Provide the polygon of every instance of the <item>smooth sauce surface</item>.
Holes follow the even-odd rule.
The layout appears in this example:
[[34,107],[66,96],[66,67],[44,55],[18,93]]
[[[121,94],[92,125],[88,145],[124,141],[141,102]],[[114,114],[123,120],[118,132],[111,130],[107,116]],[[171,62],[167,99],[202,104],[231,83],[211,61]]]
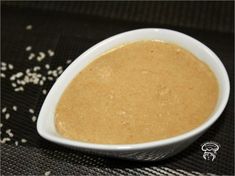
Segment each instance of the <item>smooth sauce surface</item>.
[[81,141],[102,144],[130,144],[154,141],[171,137],[187,132],[195,128],[208,119],[216,104],[218,95],[218,86],[217,81],[214,75],[207,65],[202,62],[189,52],[176,45],[171,44],[158,41],[138,41],[138,42],[127,44],[113,50],[99,57],[79,73],[65,90],[57,106],[55,123],[58,132],[64,137]]

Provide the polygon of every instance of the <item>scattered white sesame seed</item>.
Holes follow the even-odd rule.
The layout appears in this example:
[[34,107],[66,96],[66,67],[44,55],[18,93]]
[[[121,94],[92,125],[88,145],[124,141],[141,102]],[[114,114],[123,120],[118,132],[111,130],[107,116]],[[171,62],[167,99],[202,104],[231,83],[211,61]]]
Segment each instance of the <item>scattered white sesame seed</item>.
[[52,72],[52,75],[55,77],[59,76],[58,75],[56,70]]
[[22,138],[21,141],[22,143],[26,143],[27,141],[27,140]]
[[7,76],[3,73],[1,73],[1,77],[4,78]]
[[63,71],[64,70],[59,70],[58,72],[59,76]]
[[69,64],[73,61],[71,60],[67,60],[66,63]]
[[50,57],[54,56],[54,51],[53,51],[49,49],[48,52],[48,53]]
[[3,125],[2,122],[1,124],[0,122],[0,129]]
[[37,57],[37,61],[41,62],[45,57],[46,56],[44,52],[39,52],[39,56]]
[[11,131],[11,129],[8,129],[7,128],[6,133],[10,133]]
[[22,72],[18,72],[15,76],[18,78],[24,75],[23,74]]
[[39,66],[35,66],[33,69],[33,71],[37,71],[41,69],[41,67]]
[[15,92],[19,92],[21,90],[19,88],[15,88],[14,90]]
[[50,67],[49,63],[48,65],[47,63],[45,66],[46,69],[49,69]]
[[11,129],[7,129],[6,131],[6,135],[7,133],[9,137],[13,137],[14,135],[11,131]]
[[15,146],[18,146],[18,141],[15,141]]
[[2,113],[5,113],[7,111],[7,107],[5,107],[2,109]]
[[35,122],[37,118],[36,116],[33,116],[32,119],[33,122]]
[[2,72],[3,71],[6,71],[8,69],[5,67],[1,67]]
[[10,78],[11,81],[14,81],[15,79],[15,75],[12,75]]
[[26,69],[26,73],[29,74],[30,73],[30,69]]
[[27,46],[25,50],[28,51],[29,51],[33,48],[31,46]]
[[11,64],[8,64],[8,68],[11,70],[15,67]]
[[10,114],[8,112],[7,114],[6,112],[5,117],[6,120],[10,118]]
[[40,86],[41,84],[41,87],[44,83],[42,79],[39,83]]
[[48,80],[52,81],[53,79],[53,77],[50,77],[49,75]]
[[25,85],[26,83],[23,79],[21,82],[21,85]]
[[7,140],[5,141],[11,141],[11,139],[7,137],[3,139]]
[[47,94],[47,90],[45,89],[44,88],[42,92],[44,95]]
[[46,79],[45,75],[44,77],[43,75],[42,80],[45,81]]
[[1,62],[2,67],[3,66],[4,66],[8,65],[4,62]]
[[10,138],[14,137],[14,134],[12,133],[7,134],[10,136],[8,137],[12,137]]
[[52,70],[50,70],[46,73],[49,75],[52,74]]
[[29,111],[32,115],[34,112],[34,110],[30,108]]
[[18,107],[17,109],[17,106],[14,105],[12,108],[14,111],[17,111]]
[[49,176],[51,173],[51,171],[47,171],[43,174],[46,176]]
[[[34,53],[30,53],[29,57],[28,55],[28,60],[32,60],[35,56],[35,54]],[[26,71],[27,71],[27,70],[26,69]]]
[[32,25],[27,25],[26,28],[26,30],[32,30]]
[[63,68],[64,67],[61,66],[57,67],[57,70],[62,70]]
[[16,83],[12,83],[12,85],[11,83],[12,87],[16,87],[17,86]]
[[2,143],[6,143],[7,141],[11,141],[11,139],[7,137],[3,138],[0,142]]
[[39,79],[37,78],[36,80],[36,77],[33,81],[33,84],[38,84],[39,83]]

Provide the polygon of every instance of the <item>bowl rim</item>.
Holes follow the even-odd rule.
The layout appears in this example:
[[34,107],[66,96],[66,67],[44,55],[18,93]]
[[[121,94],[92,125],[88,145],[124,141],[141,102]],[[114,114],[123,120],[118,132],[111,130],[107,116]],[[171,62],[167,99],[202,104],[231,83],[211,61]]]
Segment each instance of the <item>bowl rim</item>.
[[[40,136],[52,142],[59,144],[77,148],[89,149],[93,150],[106,151],[124,151],[137,150],[141,150],[149,148],[164,146],[187,140],[202,133],[207,129],[219,118],[225,107],[228,101],[229,96],[230,92],[230,85],[228,75],[226,70],[223,64],[216,54],[210,49],[205,45],[196,39],[189,36],[183,33],[173,30],[161,28],[142,28],[138,29],[129,31],[117,34],[101,41],[88,49],[79,56],[66,68],[65,72],[70,68],[77,59],[83,58],[88,54],[94,50],[96,50],[100,47],[106,43],[111,42],[116,39],[122,36],[128,35],[137,32],[145,32],[152,31],[150,32],[156,31],[154,32],[162,31],[175,34],[188,39],[200,46],[209,54],[218,65],[220,69],[220,73],[225,81],[226,85],[225,85],[225,92],[223,97],[217,108],[212,116],[210,116],[208,120],[204,122],[199,126],[185,133],[172,137],[155,141],[133,144],[98,144],[79,141],[72,140],[65,138],[61,136],[53,136],[49,134],[43,129],[41,117],[43,113],[45,106],[45,102],[49,100],[50,92],[56,88],[56,83],[52,87],[47,96],[43,104],[38,117],[37,126],[37,130]],[[60,76],[56,82],[61,78]]]

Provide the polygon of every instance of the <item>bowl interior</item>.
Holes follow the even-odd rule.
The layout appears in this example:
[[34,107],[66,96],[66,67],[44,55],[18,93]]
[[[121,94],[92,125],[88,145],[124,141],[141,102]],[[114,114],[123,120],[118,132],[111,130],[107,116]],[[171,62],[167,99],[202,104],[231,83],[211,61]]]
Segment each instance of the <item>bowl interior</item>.
[[54,117],[56,106],[63,92],[72,79],[87,65],[90,63],[100,55],[109,50],[123,44],[130,42],[141,40],[162,40],[167,42],[174,43],[184,48],[192,53],[209,66],[214,73],[218,81],[219,85],[219,95],[218,99],[217,104],[214,111],[209,118],[203,125],[188,133],[188,135],[183,136],[184,134],[179,136],[175,139],[179,140],[184,137],[188,137],[205,129],[209,126],[216,120],[223,110],[227,102],[229,93],[229,82],[228,78],[227,73],[223,65],[217,56],[207,47],[203,44],[196,40],[184,34],[175,31],[163,29],[141,29],[120,34],[107,39],[97,44],[85,52],[74,61],[63,73],[57,80],[51,89],[46,98],[43,105],[39,115],[37,125],[37,129],[40,135],[45,138],[54,142],[69,145],[73,144],[74,146],[85,145],[87,144],[76,141],[72,141],[64,138],[59,135],[56,131],[54,123]]

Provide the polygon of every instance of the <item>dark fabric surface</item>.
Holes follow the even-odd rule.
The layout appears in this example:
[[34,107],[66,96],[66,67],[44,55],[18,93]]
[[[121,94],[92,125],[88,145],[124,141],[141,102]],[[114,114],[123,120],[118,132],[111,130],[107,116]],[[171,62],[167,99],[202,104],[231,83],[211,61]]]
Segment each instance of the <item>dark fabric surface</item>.
[[[233,16],[223,9],[228,5],[231,10],[231,3],[225,3],[225,6],[215,5],[219,10],[224,11],[223,19],[232,19],[222,27],[225,22],[221,22],[220,18],[214,20],[213,25],[201,27],[199,26],[207,21],[200,20],[193,25],[188,25],[178,24],[178,21],[172,22],[167,20],[163,23],[156,22],[153,17],[149,20],[131,17],[127,13],[126,17],[121,15],[122,11],[116,10],[110,18],[106,16],[110,13],[100,7],[99,11],[98,5],[94,5],[93,10],[85,10],[81,13],[76,13],[77,3],[73,2],[73,6],[66,6],[60,5],[53,7],[46,2],[44,3],[40,2],[38,7],[30,7],[31,2],[25,3],[18,3],[4,2],[9,5],[2,5],[2,14],[1,29],[2,44],[1,48],[2,54],[2,62],[14,64],[14,69],[4,72],[7,77],[1,79],[1,106],[10,108],[14,105],[18,106],[18,112],[11,111],[11,117],[7,121],[2,113],[1,123],[3,124],[1,138],[7,137],[5,131],[10,128],[15,136],[7,143],[1,145],[1,175],[39,175],[43,174],[47,171],[51,171],[52,175],[148,175],[197,175],[200,173],[209,173],[221,175],[234,175],[234,92],[234,44],[233,40],[234,36],[233,31]],[[142,162],[126,161],[87,154],[62,147],[46,141],[37,134],[36,125],[31,119],[32,115],[28,111],[29,108],[34,108],[36,116],[39,113],[41,106],[46,95],[42,94],[42,89],[49,90],[54,82],[46,82],[43,87],[34,85],[26,86],[24,92],[14,92],[9,77],[13,74],[31,67],[38,65],[44,66],[46,62],[53,68],[60,66],[67,67],[66,60],[70,59],[74,60],[83,52],[94,44],[108,37],[118,33],[138,28],[155,27],[170,27],[171,29],[183,32],[199,40],[208,46],[217,54],[224,64],[228,72],[231,83],[231,93],[227,107],[217,122],[197,141],[184,151],[173,157],[163,161],[142,163]],[[215,141],[219,143],[221,147],[214,161],[205,161],[202,156],[201,144],[207,141]],[[46,59],[41,63],[27,60],[28,55],[24,48],[29,45],[32,45],[34,52],[45,51],[51,48],[55,53],[55,57]],[[27,143],[19,143],[19,146],[15,146],[14,142],[23,138],[27,139]],[[25,26],[30,24],[34,27],[31,31],[25,30]],[[150,14],[154,13],[157,17],[158,11],[155,7]],[[119,9],[120,5],[109,5],[113,8]],[[191,9],[185,9],[183,13],[190,13]],[[46,70],[41,70],[41,74],[46,74]],[[84,9],[88,9],[88,5],[83,5]],[[204,5],[197,8],[205,9]],[[128,4],[126,7],[132,9]],[[143,9],[148,8],[143,5]],[[99,13],[98,17],[94,16]],[[102,15],[107,13],[105,17]],[[119,17],[116,13],[120,13]]]
[[6,4],[17,7],[22,8],[29,7],[34,9],[49,10],[71,13],[76,14],[87,14],[85,15],[104,17],[108,19],[116,19],[133,23],[140,23],[155,24],[172,27],[173,26],[185,27],[225,32],[233,32],[233,16],[234,10],[233,1],[228,2],[218,1],[217,2],[213,1],[182,1],[184,2],[176,1],[172,1],[168,2],[164,1],[151,1],[147,2],[139,1],[129,1],[123,2],[119,1],[107,2],[92,1],[88,2],[56,2],[50,1],[52,2],[5,2]]

